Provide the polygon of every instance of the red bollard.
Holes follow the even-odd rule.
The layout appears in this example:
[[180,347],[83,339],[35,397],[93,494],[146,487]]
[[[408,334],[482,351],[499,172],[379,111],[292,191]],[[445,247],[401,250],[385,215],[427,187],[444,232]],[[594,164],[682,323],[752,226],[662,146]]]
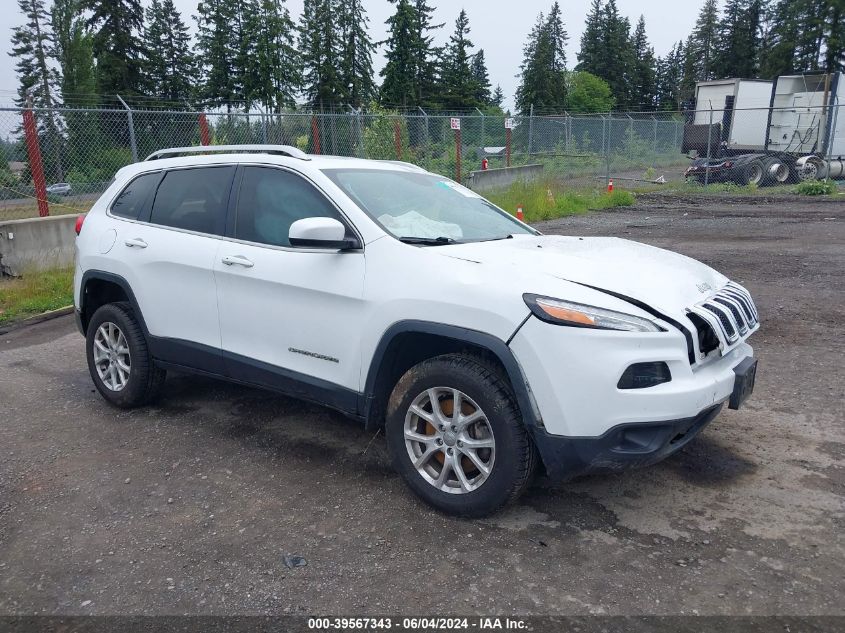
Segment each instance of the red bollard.
[[511,140],[512,132],[511,128],[506,128],[506,166],[509,167],[511,166]]
[[401,129],[401,125],[399,120],[394,120],[394,142],[395,146],[396,160],[401,161],[402,159],[402,146]]
[[36,124],[32,108],[31,98],[27,98],[27,108],[23,112],[23,122],[30,169],[33,181],[40,217],[45,217],[49,215],[49,208],[47,198],[46,184]]
[[199,116],[200,141],[202,146],[210,146],[210,133],[207,118],[205,113],[200,113]]
[[488,159],[486,157],[482,159],[481,165],[481,169],[482,171],[486,171],[488,169],[489,163]]
[[314,115],[311,122],[313,142],[313,153],[318,155],[321,154],[320,134],[317,119]]

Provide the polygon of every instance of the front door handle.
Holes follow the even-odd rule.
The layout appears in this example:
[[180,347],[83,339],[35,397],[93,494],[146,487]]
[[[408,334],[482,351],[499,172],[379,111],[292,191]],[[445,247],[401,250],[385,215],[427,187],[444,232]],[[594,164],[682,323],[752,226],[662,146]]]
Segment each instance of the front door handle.
[[143,239],[139,238],[132,238],[134,239],[129,239],[125,241],[125,245],[128,247],[146,248],[148,245]]
[[238,255],[236,256],[224,256],[222,259],[222,263],[229,266],[234,265],[238,265],[242,266],[246,268],[250,268],[254,266],[254,263],[245,257]]

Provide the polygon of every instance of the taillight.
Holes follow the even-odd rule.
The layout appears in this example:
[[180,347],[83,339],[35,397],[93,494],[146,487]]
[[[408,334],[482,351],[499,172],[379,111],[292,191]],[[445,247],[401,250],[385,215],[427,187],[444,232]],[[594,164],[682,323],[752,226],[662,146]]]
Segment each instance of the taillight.
[[76,220],[75,227],[75,231],[77,236],[79,236],[81,232],[85,218],[86,217],[83,213],[83,215],[79,215]]

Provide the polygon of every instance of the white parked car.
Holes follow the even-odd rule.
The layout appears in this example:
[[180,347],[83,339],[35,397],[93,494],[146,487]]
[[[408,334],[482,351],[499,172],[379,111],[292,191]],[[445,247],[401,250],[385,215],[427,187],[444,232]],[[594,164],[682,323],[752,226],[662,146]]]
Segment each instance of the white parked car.
[[71,195],[72,189],[71,185],[67,183],[56,183],[46,187],[46,190],[49,194],[65,196]]
[[188,371],[270,389],[331,407],[363,422],[370,431],[383,426],[394,465],[417,495],[444,512],[472,516],[488,514],[519,495],[538,468],[554,479],[654,463],[682,448],[727,404],[737,409],[753,389],[756,363],[746,340],[760,325],[750,293],[711,268],[679,254],[621,239],[544,236],[459,184],[409,164],[309,155],[287,145],[166,149],[123,169],[78,227],[75,303],[92,379],[105,400],[120,407],[142,406],[156,396],[168,369]]

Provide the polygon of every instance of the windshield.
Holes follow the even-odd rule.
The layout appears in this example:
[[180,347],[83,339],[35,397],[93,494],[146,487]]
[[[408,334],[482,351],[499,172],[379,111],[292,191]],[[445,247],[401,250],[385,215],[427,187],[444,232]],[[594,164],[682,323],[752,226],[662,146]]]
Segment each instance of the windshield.
[[472,191],[449,179],[431,174],[379,169],[330,169],[323,172],[387,231],[397,238],[410,242],[440,244],[501,239],[517,234],[532,235],[536,233],[517,222],[514,218]]

